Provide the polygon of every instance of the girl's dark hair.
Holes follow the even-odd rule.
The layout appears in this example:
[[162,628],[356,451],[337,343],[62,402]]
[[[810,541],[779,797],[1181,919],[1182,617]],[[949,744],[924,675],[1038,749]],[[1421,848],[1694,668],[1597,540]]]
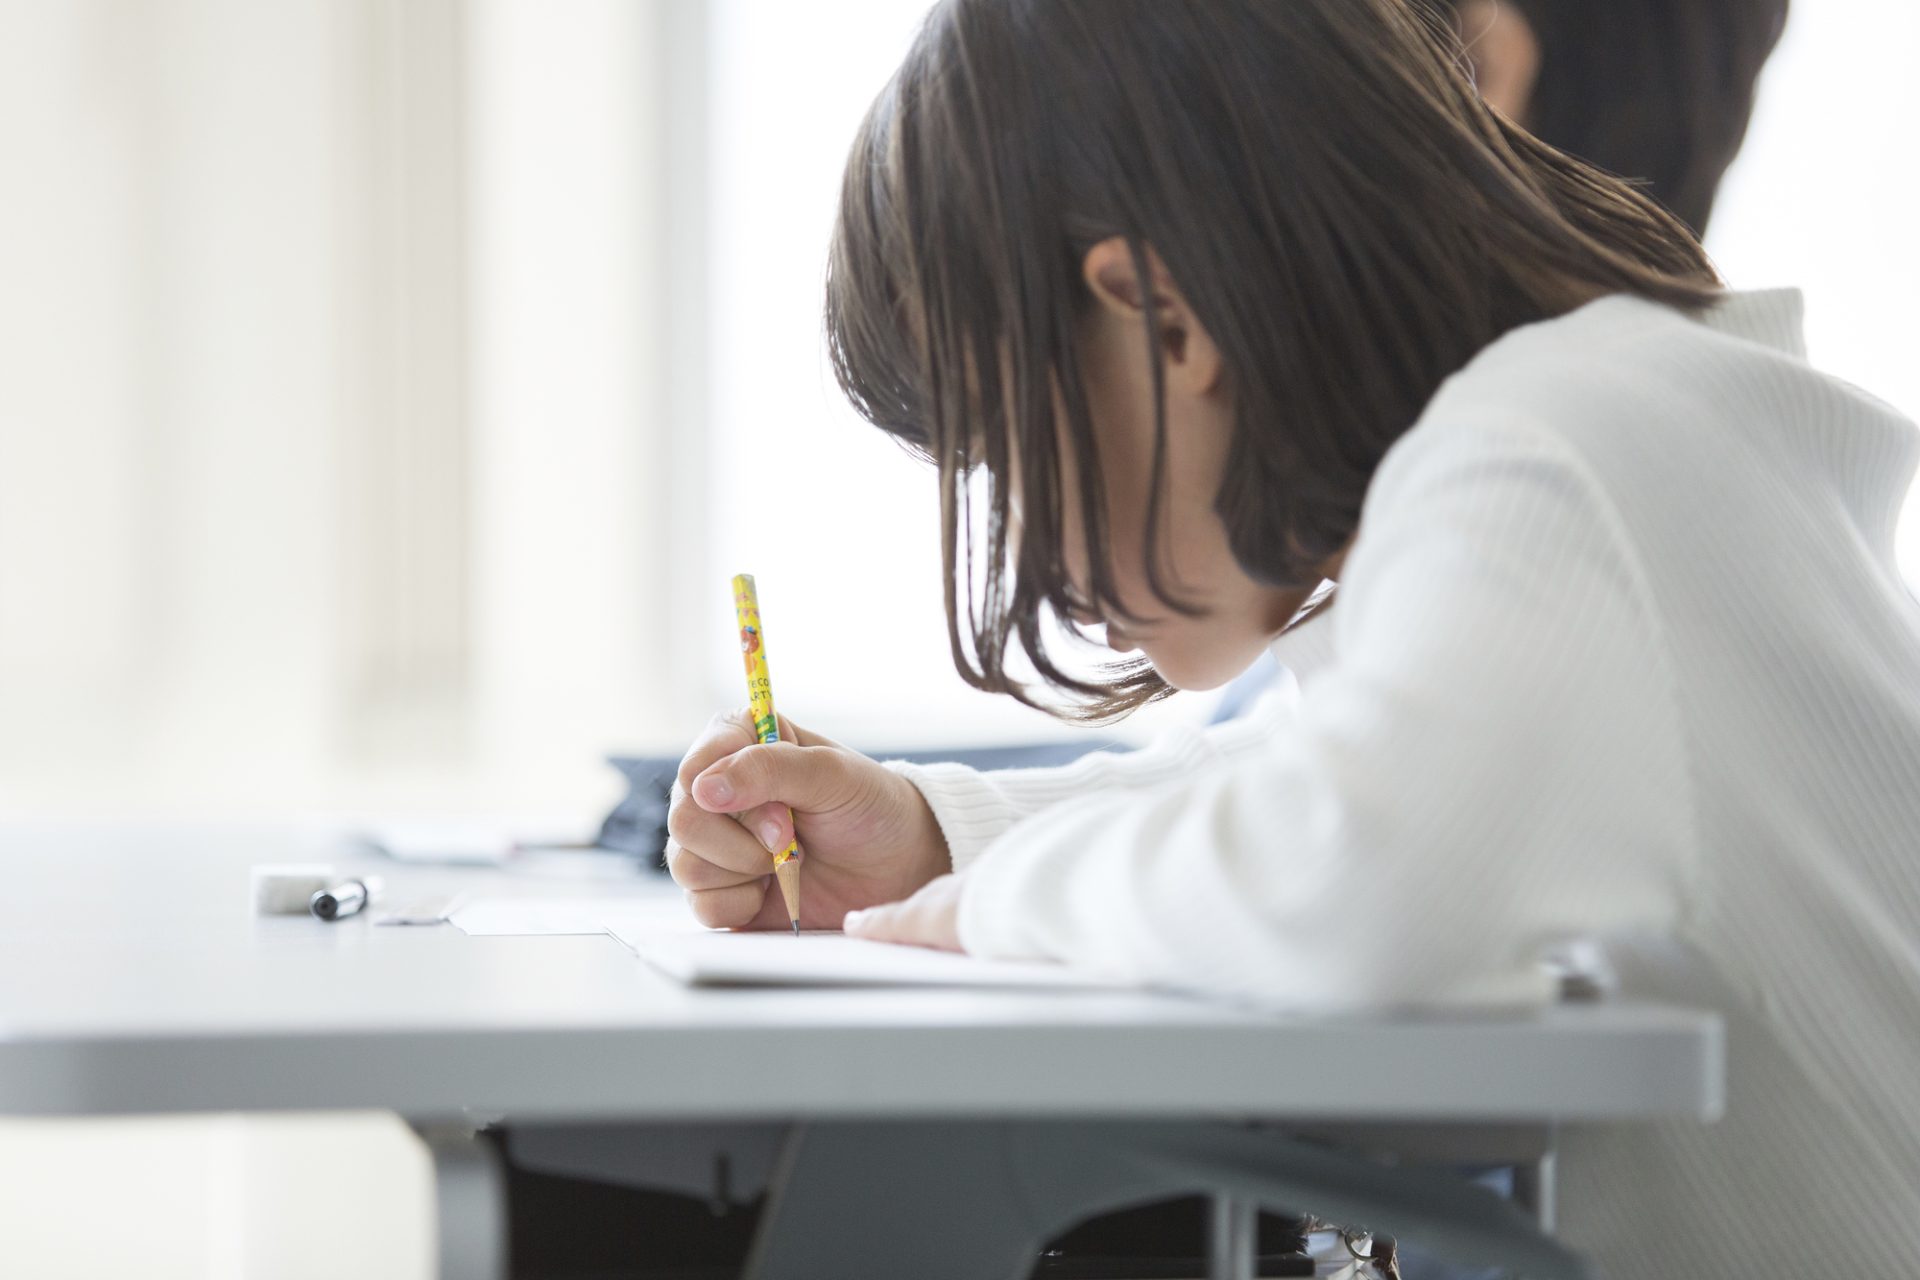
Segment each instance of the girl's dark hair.
[[[1447,23],[1402,0],[943,0],[865,119],[849,156],[829,263],[825,326],[837,380],[861,414],[938,466],[951,653],[969,684],[1043,705],[1006,662],[1015,643],[1065,703],[1046,709],[1084,720],[1115,717],[1170,691],[1145,662],[1116,665],[1097,681],[1062,671],[1042,640],[1048,612],[1065,619],[1080,604],[1125,619],[1111,579],[1104,483],[1074,336],[1092,301],[1080,264],[1093,244],[1123,237],[1144,280],[1151,245],[1221,353],[1237,422],[1217,506],[1238,562],[1258,581],[1312,587],[1318,567],[1351,541],[1374,469],[1444,380],[1502,333],[1616,291],[1690,309],[1712,300],[1719,282],[1695,239],[1655,203],[1500,120],[1478,101]],[[1164,389],[1156,387],[1157,440],[1143,549],[1150,587],[1170,609],[1201,612],[1168,590],[1158,552],[1166,431]],[[1090,567],[1089,602],[1074,601],[1063,554],[1062,485],[1073,476]],[[1157,353],[1160,334],[1150,311],[1140,339]],[[1009,481],[1017,474],[1022,505],[1016,520]]]
[[1540,67],[1523,122],[1528,130],[1558,148],[1611,172],[1645,182],[1649,192],[1699,234],[1706,230],[1721,179],[1742,145],[1753,109],[1758,78],[1786,25],[1789,0],[1500,0],[1513,6],[1527,21],[1540,48]]

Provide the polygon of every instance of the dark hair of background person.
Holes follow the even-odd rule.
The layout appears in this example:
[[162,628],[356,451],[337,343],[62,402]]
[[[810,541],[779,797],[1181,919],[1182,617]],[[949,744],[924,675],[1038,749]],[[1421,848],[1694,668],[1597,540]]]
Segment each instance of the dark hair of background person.
[[[1505,332],[1616,292],[1692,309],[1715,298],[1720,282],[1696,241],[1676,219],[1630,187],[1548,147],[1485,107],[1465,73],[1458,40],[1441,16],[1401,0],[943,0],[865,119],[850,152],[829,260],[825,313],[830,362],[855,409],[938,467],[950,649],[967,682],[1073,719],[1112,719],[1171,691],[1145,661],[1112,664],[1090,678],[1067,674],[1046,651],[1047,614],[1071,614],[1062,496],[1076,485],[1094,608],[1118,620],[1102,473],[1074,338],[1094,302],[1080,266],[1093,244],[1123,236],[1144,279],[1151,245],[1221,352],[1236,419],[1218,509],[1237,560],[1257,581],[1303,587],[1353,537],[1373,471],[1445,379]],[[1145,527],[1160,530],[1166,441],[1165,386],[1156,375],[1157,438]],[[1145,550],[1150,588],[1170,609],[1202,614],[1170,589],[1153,534]],[[1006,661],[1015,642],[1061,703],[1043,704]],[[1158,321],[1149,307],[1140,340],[1160,351]],[[1009,478],[1019,475],[1021,512],[1013,518]]]
[[[1527,108],[1518,122],[1546,142],[1613,174],[1644,181],[1652,195],[1698,234],[1705,235],[1721,180],[1745,139],[1760,73],[1781,37],[1788,16],[1789,0],[1498,0],[1523,16],[1539,49],[1539,67]],[[1442,0],[1466,10],[1465,0]]]

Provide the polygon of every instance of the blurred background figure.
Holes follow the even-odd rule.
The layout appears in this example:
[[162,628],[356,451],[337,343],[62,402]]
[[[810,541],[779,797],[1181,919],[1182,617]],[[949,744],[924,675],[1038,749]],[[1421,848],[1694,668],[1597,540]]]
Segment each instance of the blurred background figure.
[[1484,98],[1501,112],[1551,144],[1615,174],[1642,180],[1656,198],[1704,237],[1721,181],[1746,137],[1760,74],[1785,29],[1789,0],[1457,0],[1452,7]]

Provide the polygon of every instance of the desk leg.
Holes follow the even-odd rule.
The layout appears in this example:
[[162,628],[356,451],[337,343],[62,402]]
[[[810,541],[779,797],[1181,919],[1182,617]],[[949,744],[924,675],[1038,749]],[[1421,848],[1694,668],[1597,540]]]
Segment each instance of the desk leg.
[[1217,1194],[1210,1199],[1208,1239],[1208,1280],[1255,1280],[1258,1218],[1259,1205],[1255,1202],[1225,1194]]
[[1556,1152],[1551,1147],[1533,1161],[1516,1166],[1514,1170],[1513,1192],[1515,1202],[1532,1214],[1541,1231],[1550,1234],[1556,1230],[1556,1199],[1555,1190]]
[[506,1280],[508,1259],[504,1180],[496,1150],[470,1129],[418,1125],[414,1126],[435,1162],[438,1280]]

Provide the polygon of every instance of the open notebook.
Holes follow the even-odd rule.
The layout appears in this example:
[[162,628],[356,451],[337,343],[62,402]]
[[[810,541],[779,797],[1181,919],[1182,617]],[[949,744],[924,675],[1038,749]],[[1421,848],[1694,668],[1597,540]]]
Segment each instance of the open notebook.
[[641,958],[674,978],[695,985],[797,986],[916,986],[1122,989],[1134,984],[1078,972],[1053,964],[1001,961],[851,938],[837,932],[787,933],[673,932],[612,926],[608,930]]

